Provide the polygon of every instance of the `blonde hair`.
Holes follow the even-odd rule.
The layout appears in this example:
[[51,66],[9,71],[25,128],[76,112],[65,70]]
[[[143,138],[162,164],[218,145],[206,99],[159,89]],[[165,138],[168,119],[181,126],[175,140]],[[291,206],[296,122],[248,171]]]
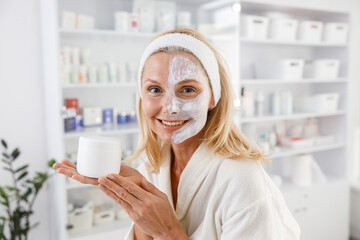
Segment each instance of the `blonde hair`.
[[[218,63],[221,86],[221,97],[215,108],[209,111],[207,121],[204,127],[204,133],[202,137],[204,144],[214,153],[226,158],[237,159],[242,159],[246,158],[254,160],[260,160],[265,162],[269,162],[261,149],[256,144],[250,144],[242,132],[238,129],[233,120],[233,96],[232,89],[230,85],[230,79],[226,69],[226,64],[222,57],[212,45],[207,41],[203,35],[192,29],[188,28],[180,28],[164,32],[156,36],[153,40],[163,35],[171,33],[178,33],[187,34],[198,39],[204,43],[213,51]],[[149,161],[151,170],[155,172],[159,172],[162,156],[162,149],[165,145],[151,129],[144,117],[141,106],[142,101],[138,92],[137,99],[137,113],[140,131],[139,146],[135,153],[126,160],[131,161],[136,159],[145,152]],[[153,54],[159,52],[167,52],[167,49],[160,49]]]

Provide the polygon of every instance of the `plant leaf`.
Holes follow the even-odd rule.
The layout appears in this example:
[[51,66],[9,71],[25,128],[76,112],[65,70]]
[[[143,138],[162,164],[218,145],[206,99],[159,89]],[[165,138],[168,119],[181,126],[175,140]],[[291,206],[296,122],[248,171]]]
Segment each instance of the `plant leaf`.
[[36,182],[34,183],[35,193],[38,193],[42,186],[42,184],[38,182]]
[[19,172],[25,169],[30,165],[28,164],[25,165],[21,167],[16,170],[15,169],[15,173]]
[[8,195],[7,195],[2,187],[0,187],[0,196],[4,198],[6,200],[8,200]]
[[7,153],[3,152],[2,155],[6,158],[10,158],[10,157]]
[[32,188],[28,188],[26,192],[22,195],[21,194],[21,199],[22,199],[27,202],[28,202],[28,199],[27,199],[32,192]]
[[16,188],[15,187],[7,186],[6,185],[6,189],[9,189],[7,190],[12,191],[16,190]]
[[2,161],[8,165],[11,163],[9,161],[5,159],[1,159]]
[[56,160],[54,159],[52,159],[48,161],[48,166],[51,167],[56,163]]
[[1,139],[1,142],[5,149],[7,149],[7,144],[5,140],[3,139]]
[[13,170],[7,167],[3,167],[3,169],[12,173],[13,171]]
[[17,179],[18,181],[25,177],[28,173],[27,171],[23,172]]
[[12,154],[11,154],[13,158],[14,161],[20,154],[20,152],[19,148],[15,148],[17,149],[13,150]]

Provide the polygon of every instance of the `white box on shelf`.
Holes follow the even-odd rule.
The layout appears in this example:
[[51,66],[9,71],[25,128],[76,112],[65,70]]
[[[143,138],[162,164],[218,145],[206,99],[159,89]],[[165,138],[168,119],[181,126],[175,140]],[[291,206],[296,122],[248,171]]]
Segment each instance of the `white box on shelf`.
[[338,111],[339,93],[323,93],[321,94],[316,94],[312,96],[306,96],[298,98],[295,104],[296,108],[297,111],[325,113],[334,112]]
[[304,74],[306,78],[328,79],[337,79],[339,76],[339,71],[340,61],[337,59],[317,59],[319,60],[307,61],[306,60]]
[[282,61],[282,78],[285,79],[301,79],[303,76],[304,60],[302,59],[286,59]]
[[130,21],[129,18],[129,13],[125,11],[119,11],[114,13],[115,29],[115,31],[122,33],[127,33],[129,30]]
[[303,76],[304,60],[302,59],[284,59],[284,60],[276,62],[266,62],[258,61],[255,65],[255,70],[256,78],[261,79],[277,78],[281,79],[292,80],[297,79],[301,79]]
[[333,22],[331,23],[326,23],[324,26],[323,39],[325,42],[338,43],[346,43],[347,40],[348,30],[349,27],[348,24],[342,23],[337,23]]
[[292,19],[281,19],[273,18],[275,19],[270,19],[269,28],[269,38],[279,40],[293,41],[296,40],[297,31],[298,25],[298,20]]
[[92,202],[89,202],[81,208],[76,209],[71,212],[68,213],[68,222],[69,232],[72,233],[76,233],[90,229],[93,225],[94,206]]
[[269,20],[267,17],[251,15],[243,15],[241,19],[242,34],[244,37],[256,39],[266,39],[268,34],[268,30]]
[[77,18],[77,14],[75,12],[67,11],[63,11],[62,14],[62,28],[67,29],[75,29],[76,27]]
[[316,146],[320,146],[329,145],[335,143],[335,136],[333,135],[324,135],[326,136],[321,136],[315,137],[315,144]]
[[83,109],[82,107],[83,123],[83,124],[85,127],[90,126],[101,125],[102,123],[102,109],[98,107],[84,107]]
[[94,224],[96,225],[100,225],[113,222],[115,219],[115,210],[113,209],[110,209],[106,210],[100,210],[99,212],[95,212],[94,215]]
[[301,21],[299,25],[299,40],[305,41],[308,42],[320,42],[322,38],[323,23],[322,22],[314,21]]
[[94,29],[94,26],[95,22],[94,17],[86,15],[78,14],[78,24],[77,28],[80,29]]

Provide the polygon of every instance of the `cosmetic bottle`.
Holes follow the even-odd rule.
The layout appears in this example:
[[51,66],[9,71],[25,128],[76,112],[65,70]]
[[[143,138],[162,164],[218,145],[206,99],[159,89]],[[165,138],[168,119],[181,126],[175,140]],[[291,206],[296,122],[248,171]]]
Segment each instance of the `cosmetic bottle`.
[[252,92],[250,92],[242,91],[242,115],[245,117],[253,117],[254,115],[254,97]]
[[263,116],[265,112],[265,96],[261,90],[260,89],[257,93],[256,100],[256,115],[259,116]]
[[272,94],[271,101],[271,111],[272,115],[276,116],[281,114],[281,97],[279,92],[277,91],[276,91]]

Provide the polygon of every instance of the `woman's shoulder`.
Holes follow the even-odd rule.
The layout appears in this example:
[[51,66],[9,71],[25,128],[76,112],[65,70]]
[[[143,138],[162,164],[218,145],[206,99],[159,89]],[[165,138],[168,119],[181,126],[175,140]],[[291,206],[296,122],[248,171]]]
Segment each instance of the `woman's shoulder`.
[[239,198],[237,199],[241,201],[246,204],[262,198],[270,194],[278,193],[275,185],[271,182],[272,180],[266,172],[262,165],[258,160],[246,159],[234,159],[224,158],[218,168],[216,174],[216,180],[219,184],[223,190],[224,196],[228,196],[234,199]]
[[239,181],[263,181],[265,176],[267,175],[263,167],[261,162],[258,160],[254,160],[246,158],[241,159],[237,159],[223,158],[219,165],[217,174],[226,179],[226,180]]

